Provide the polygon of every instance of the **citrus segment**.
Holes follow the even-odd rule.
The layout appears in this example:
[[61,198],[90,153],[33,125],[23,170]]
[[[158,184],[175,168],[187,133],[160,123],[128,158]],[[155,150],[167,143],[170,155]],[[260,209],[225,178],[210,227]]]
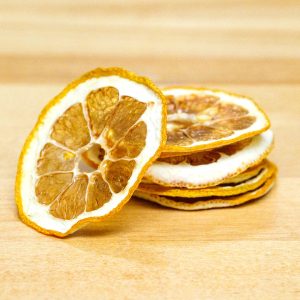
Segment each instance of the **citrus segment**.
[[110,190],[109,185],[105,182],[100,173],[93,173],[91,177],[89,183],[87,199],[87,203],[86,210],[87,212],[95,210],[101,207],[110,200],[112,194]]
[[190,144],[193,142],[192,138],[188,136],[185,132],[178,129],[174,130],[170,131],[172,132],[168,132],[168,135],[167,139],[168,145],[172,145],[185,146]]
[[[23,221],[41,232],[58,236],[66,236],[89,222],[100,220],[118,210],[127,202],[141,180],[147,168],[159,155],[166,138],[166,118],[164,96],[149,80],[118,68],[93,70],[70,85],[47,105],[39,119],[36,126],[24,145],[19,162],[16,186],[16,199],[20,215]],[[82,159],[89,153],[93,153],[98,163],[97,169],[87,169],[82,166]]]
[[126,133],[136,122],[142,115],[146,111],[147,105],[131,97],[126,96],[122,96],[121,101],[117,105],[114,112],[110,122],[108,128],[106,135],[106,141],[108,146],[111,147],[123,137]]
[[158,161],[165,162],[171,164],[177,164],[185,162],[193,166],[205,164],[210,164],[214,162],[217,162],[219,158],[221,158],[222,154],[225,154],[229,156],[234,154],[249,145],[252,139],[246,139],[241,141],[228,145],[211,150],[204,151],[181,155],[179,156],[174,156],[163,158],[159,158]]
[[216,128],[226,128],[229,130],[242,130],[247,128],[251,126],[255,121],[256,120],[255,117],[251,116],[245,116],[243,117],[237,118],[233,118],[229,120],[220,120],[212,123],[212,125]]
[[[231,135],[233,132],[230,128],[226,128],[226,126],[222,126],[216,127],[206,125],[196,124],[195,125],[188,126],[190,127],[184,129],[186,134],[188,138],[188,140],[192,139],[191,145],[195,140],[198,141],[202,141],[217,140]],[[172,137],[173,132],[171,131],[168,136],[171,135]],[[179,133],[181,129],[178,129]],[[169,144],[169,140],[168,138],[168,142]]]
[[181,163],[185,163],[189,164],[193,166],[199,165],[210,164],[217,161],[221,156],[220,152],[214,151],[205,151],[201,152],[193,153],[189,155],[176,156],[167,158],[159,158],[158,161],[167,163],[172,165],[176,165]]
[[111,154],[114,158],[118,158],[125,157],[134,158],[138,156],[144,147],[146,142],[147,128],[146,123],[142,121],[137,124],[131,128],[122,140],[118,142],[111,152]]
[[187,94],[185,95],[176,97],[172,95],[168,95],[166,96],[168,108],[168,114],[171,114],[179,112],[178,111],[186,113],[198,113],[207,109],[211,107],[219,101],[218,97],[207,95],[202,95],[202,96],[194,94]]
[[74,168],[75,164],[75,154],[72,152],[65,150],[50,143],[47,143],[42,150],[39,158],[37,164],[37,171],[38,175],[42,175],[47,173],[59,171],[70,171]]
[[248,114],[249,112],[247,109],[241,106],[234,104],[224,102],[220,102],[220,98],[219,97],[215,97],[216,100],[214,104],[210,106],[205,110],[205,114],[208,115],[210,120],[215,121],[213,120],[224,119],[229,119],[233,118],[242,117]]
[[97,90],[91,91],[87,97],[87,105],[88,113],[90,120],[91,128],[92,132],[95,137],[99,137],[108,121],[115,106],[119,99],[119,92],[116,88],[112,87],[105,87]]
[[84,117],[82,105],[79,103],[70,107],[56,122],[53,127],[53,132],[52,130],[51,138],[61,144],[70,149],[76,150],[88,144],[90,140],[90,136],[87,124],[87,122]]
[[61,192],[63,190],[64,190],[71,184],[73,176],[73,173],[52,173],[54,174],[46,175],[42,176],[37,180],[35,193],[37,197],[38,202],[42,204],[48,204],[52,203]]
[[88,183],[88,177],[85,175],[78,175],[74,180],[71,185],[68,186],[65,191],[63,191],[61,195],[59,195],[57,199],[51,204],[50,209],[50,214],[57,218],[67,220],[74,219],[84,211],[86,202],[85,199],[86,195],[86,191]]
[[258,134],[267,130],[270,126],[268,118],[258,106],[250,98],[221,91],[201,88],[176,87],[163,90],[167,100],[168,110],[168,136],[167,143],[163,152],[189,152],[210,149],[235,142]]
[[105,177],[107,181],[111,187],[114,193],[118,193],[122,191],[126,186],[132,174],[133,170],[135,166],[135,161],[121,160],[117,160],[119,161],[106,161],[105,176]]

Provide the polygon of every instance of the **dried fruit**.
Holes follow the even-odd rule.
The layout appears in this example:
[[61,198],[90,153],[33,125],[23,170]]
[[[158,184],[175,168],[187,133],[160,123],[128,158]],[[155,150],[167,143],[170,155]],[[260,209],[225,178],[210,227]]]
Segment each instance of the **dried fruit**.
[[252,138],[251,141],[242,141],[235,144],[225,146],[208,151],[200,152],[182,156],[166,158],[161,158],[153,163],[147,171],[144,177],[148,182],[155,183],[159,185],[171,187],[202,188],[216,185],[243,172],[249,168],[260,163],[271,151],[273,143],[273,134],[271,130],[265,132]]
[[231,196],[213,196],[193,198],[163,196],[145,193],[137,190],[134,195],[139,198],[153,202],[154,202],[163,206],[177,209],[182,210],[199,210],[217,208],[221,208],[235,206],[243,204],[252,200],[257,199],[263,196],[269,192],[274,184],[276,177],[276,173],[274,175],[265,180],[263,184],[257,188],[237,195]]
[[179,87],[164,89],[167,100],[168,116],[167,127],[168,141],[159,159],[148,169],[135,195],[141,198],[156,202],[162,205],[180,209],[189,210],[231,206],[243,203],[258,197],[267,191],[274,179],[276,168],[273,164],[264,160],[271,151],[273,144],[273,132],[269,129],[270,123],[264,112],[249,98],[215,90]]
[[236,142],[244,139],[248,137],[252,137],[265,131],[270,127],[270,123],[267,117],[254,101],[247,97],[236,95],[222,91],[199,88],[176,87],[163,90],[167,99],[168,111],[168,137],[166,145],[163,150],[162,156],[167,157],[168,153],[189,152],[211,149]]
[[[66,236],[90,222],[99,221],[118,210],[127,202],[139,183],[146,169],[159,154],[166,139],[166,118],[164,98],[161,92],[147,79],[118,68],[94,70],[72,83],[60,94],[49,103],[42,113],[35,127],[25,143],[19,162],[16,184],[16,199],[20,216],[25,223],[43,233],[59,236]],[[89,153],[93,153],[97,162],[97,170],[93,170],[90,174],[81,169],[81,160]],[[150,133],[151,139],[147,138]]]
[[229,196],[241,194],[257,188],[263,184],[267,179],[274,175],[276,168],[271,162],[266,161],[254,169],[258,172],[254,176],[250,177],[239,182],[236,181],[240,179],[235,179],[235,181],[226,183],[222,182],[221,184],[211,187],[197,189],[179,188],[175,188],[163,186],[157,184],[151,183],[147,183],[141,182],[137,190],[138,191],[154,195],[167,196],[176,197],[195,198],[199,197],[222,196]]

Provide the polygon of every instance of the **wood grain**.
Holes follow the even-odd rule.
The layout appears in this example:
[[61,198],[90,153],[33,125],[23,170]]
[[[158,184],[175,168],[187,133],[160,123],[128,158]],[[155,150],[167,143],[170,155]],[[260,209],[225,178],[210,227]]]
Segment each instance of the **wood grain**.
[[[300,299],[300,162],[299,158],[300,148],[300,1],[247,1],[228,0],[160,1],[132,0],[94,1],[48,0],[42,1],[0,0],[0,138],[0,299],[57,299],[61,298],[140,299]],[[43,106],[71,80],[93,67],[119,65],[150,77],[160,86],[179,83],[203,85],[230,90],[254,97],[270,115],[276,138],[276,146],[270,158],[279,166],[279,176],[276,186],[267,197],[242,207],[196,212],[184,212],[167,209],[135,199],[129,202],[119,214],[100,224],[88,226],[65,240],[41,235],[23,224],[18,218],[14,200],[14,184],[17,160],[24,141]]]

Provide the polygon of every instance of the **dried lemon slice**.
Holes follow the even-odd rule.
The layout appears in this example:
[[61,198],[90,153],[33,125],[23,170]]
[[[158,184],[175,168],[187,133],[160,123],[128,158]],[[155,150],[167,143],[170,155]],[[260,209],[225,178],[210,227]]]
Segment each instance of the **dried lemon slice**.
[[263,196],[269,192],[273,186],[277,175],[273,175],[273,176],[267,179],[261,186],[254,190],[246,192],[242,194],[232,196],[222,197],[218,196],[214,197],[188,198],[178,197],[171,197],[155,195],[146,193],[139,191],[135,191],[134,196],[146,200],[159,204],[163,206],[177,209],[182,210],[200,210],[216,208],[222,208],[240,205],[245,203],[259,198]]
[[167,187],[155,184],[150,184],[140,183],[140,184],[137,190],[146,193],[155,195],[176,197],[195,198],[199,197],[220,196],[228,196],[241,194],[255,189],[262,185],[263,183],[275,173],[276,169],[275,165],[268,161],[266,161],[260,169],[259,173],[252,177],[248,179],[238,183],[223,183],[219,185],[213,187],[198,189],[177,188]]
[[[16,183],[16,200],[20,216],[24,222],[42,233],[60,236],[66,236],[90,222],[99,221],[120,209],[130,197],[140,181],[146,169],[158,156],[166,138],[165,126],[166,118],[164,98],[161,92],[149,80],[122,69],[116,68],[98,69],[88,73],[68,86],[45,107],[36,125],[27,140],[22,151],[19,162]],[[90,148],[97,149],[100,163],[97,169],[87,173],[82,166],[82,157]]]
[[248,139],[212,150],[193,153],[189,155],[166,158],[160,158],[152,164],[145,174],[145,179],[154,183],[165,186],[174,187],[201,188],[216,185],[227,179],[235,176],[243,172],[250,167],[259,163],[270,153],[273,143],[273,134],[271,129],[250,139]]
[[223,146],[254,136],[267,130],[271,126],[268,118],[258,105],[250,98],[222,91],[199,88],[176,87],[163,90],[168,103],[167,142],[163,150],[162,156],[171,156],[178,152],[183,152],[188,153]]
[[[265,160],[262,161],[262,162],[249,168],[245,171],[233,177],[230,177],[221,182],[221,184],[237,184],[245,181],[258,175],[261,171],[261,170],[265,168],[266,166],[267,161]],[[143,178],[141,182],[143,184],[151,184],[158,185],[151,181],[144,178]],[[157,185],[163,188],[165,187],[168,188],[173,188],[171,187]]]

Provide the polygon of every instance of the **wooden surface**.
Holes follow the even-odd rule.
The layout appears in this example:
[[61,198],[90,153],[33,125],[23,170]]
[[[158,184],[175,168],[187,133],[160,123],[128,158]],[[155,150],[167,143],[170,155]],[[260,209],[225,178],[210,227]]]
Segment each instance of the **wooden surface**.
[[[37,0],[1,0],[0,5],[0,201],[0,299],[140,299],[300,299],[300,158],[300,1],[215,0],[207,1],[115,0],[111,1]],[[194,212],[184,212],[167,209],[134,199],[117,215],[103,223],[89,226],[64,240],[45,236],[24,225],[18,218],[14,198],[14,182],[17,159],[23,143],[43,106],[71,80],[92,67],[118,65],[150,77],[158,84],[197,84],[226,89],[255,97],[270,115],[276,137],[276,147],[270,158],[279,165],[279,176],[276,186],[268,196],[261,200],[236,208]]]

